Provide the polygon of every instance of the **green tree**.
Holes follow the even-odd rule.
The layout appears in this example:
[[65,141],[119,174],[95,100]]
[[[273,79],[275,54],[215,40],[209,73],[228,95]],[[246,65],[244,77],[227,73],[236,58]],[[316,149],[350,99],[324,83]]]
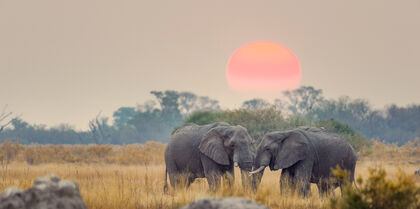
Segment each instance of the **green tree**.
[[290,111],[294,114],[299,114],[303,115],[310,114],[313,110],[313,109],[322,104],[322,103],[324,99],[322,93],[323,91],[320,89],[315,89],[314,87],[310,86],[303,86],[299,88],[291,91],[286,91],[282,94],[287,98],[288,104],[287,106]]
[[114,123],[117,127],[122,127],[126,125],[127,125],[128,121],[132,119],[136,114],[137,113],[134,107],[120,107],[118,110],[113,113]]
[[198,111],[193,113],[188,117],[187,117],[184,123],[193,123],[199,125],[204,125],[216,122],[223,120],[223,114],[222,112],[204,111]]
[[311,126],[314,116],[314,110],[318,107],[323,105],[324,99],[322,93],[324,92],[320,89],[316,89],[311,86],[303,86],[299,88],[291,91],[282,92],[286,99],[285,101],[280,100],[276,100],[276,104],[279,106],[286,107],[292,114],[296,115],[298,114],[308,118]]
[[151,93],[155,96],[159,103],[161,108],[161,112],[160,117],[164,118],[165,120],[161,122],[163,122],[170,126],[174,127],[180,124],[181,123],[183,118],[180,112],[179,107],[178,98],[179,100],[179,93],[175,91],[172,91],[168,90],[163,92],[159,91],[151,91]]
[[245,101],[242,104],[242,108],[254,110],[266,108],[270,106],[270,103],[262,99],[255,98],[257,99],[253,99]]
[[218,101],[205,96],[198,96],[190,92],[181,92],[178,99],[179,109],[180,111],[183,116],[188,116],[194,112],[199,111],[216,111],[220,110],[219,102]]

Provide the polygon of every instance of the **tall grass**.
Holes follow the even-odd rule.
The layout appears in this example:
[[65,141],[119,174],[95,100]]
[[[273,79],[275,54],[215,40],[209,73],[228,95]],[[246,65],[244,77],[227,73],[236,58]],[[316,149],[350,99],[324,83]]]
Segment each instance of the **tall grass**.
[[[4,164],[8,164],[12,162],[24,162],[35,165],[46,163],[78,163],[95,164],[99,163],[106,164],[141,165],[158,165],[164,163],[163,153],[166,145],[158,142],[149,142],[145,144],[119,145],[33,145],[25,146],[15,142],[5,142],[0,145],[0,163]],[[366,147],[369,150],[361,149],[358,154],[359,159],[369,161],[387,161],[391,163],[411,163],[413,164],[420,163],[420,138],[417,138],[400,147],[395,144],[386,144],[376,140],[372,140],[372,146]]]
[[117,145],[44,145],[40,145],[36,144],[27,146],[19,144],[18,142],[5,142],[0,145],[0,163],[5,164],[12,162],[24,162],[35,165],[46,163],[78,163],[95,164],[99,163],[106,164],[141,165],[163,164],[164,160],[163,154],[166,145],[158,142],[149,142],[145,144]]
[[[171,188],[166,195],[163,189],[164,185],[165,167],[163,163],[163,156],[164,144],[154,143],[143,145],[109,146],[111,145],[69,146],[58,145],[40,146],[42,145],[23,146],[16,143],[8,143],[0,145],[0,158],[2,165],[0,172],[0,191],[11,186],[17,186],[21,188],[29,188],[37,177],[52,173],[56,174],[64,179],[71,179],[78,182],[83,197],[89,209],[144,208],[178,208],[200,197],[209,197],[242,196],[259,202],[272,208],[300,208],[304,209],[315,208],[329,208],[329,198],[320,198],[316,186],[311,184],[311,195],[307,198],[301,198],[297,194],[287,193],[280,196],[279,183],[280,172],[265,171],[262,181],[257,193],[248,192],[243,190],[241,184],[240,171],[235,171],[235,182],[232,189],[224,185],[218,192],[209,192],[208,185],[205,179],[197,179],[189,189],[182,189],[175,190]],[[419,157],[420,149],[417,145],[398,147],[377,142],[374,146],[371,156],[361,158],[358,162],[356,169],[356,177],[367,177],[369,173],[368,169],[382,166],[392,178],[396,178],[396,174],[402,170],[411,175],[416,168],[420,167],[420,162],[416,161]],[[337,189],[334,195],[339,196],[341,192]]]
[[[132,165],[80,164],[53,164],[31,165],[24,163],[13,163],[8,166],[7,170],[1,170],[0,187],[1,191],[6,188],[12,186],[17,186],[21,188],[28,188],[36,178],[50,173],[54,173],[65,179],[72,179],[78,182],[83,197],[89,209],[146,208],[178,208],[200,197],[208,197],[241,196],[249,198],[259,202],[272,208],[326,208],[330,200],[319,198],[316,186],[311,184],[311,196],[305,199],[300,197],[296,194],[289,193],[284,195],[280,195],[279,186],[279,179],[280,171],[273,172],[266,170],[261,184],[257,193],[251,193],[243,190],[240,183],[240,172],[236,170],[236,180],[232,189],[224,186],[216,192],[209,192],[208,186],[205,179],[198,179],[193,183],[189,189],[181,189],[175,190],[170,188],[169,193],[165,194],[163,190],[164,182],[164,171],[165,169],[163,165],[142,165],[136,166]],[[417,166],[409,164],[400,166],[388,165],[384,162],[383,166],[390,174],[396,173],[401,169],[412,174]],[[356,176],[367,176],[369,167],[375,167],[379,165],[371,162],[360,162],[356,171]],[[338,188],[335,195],[339,195]]]

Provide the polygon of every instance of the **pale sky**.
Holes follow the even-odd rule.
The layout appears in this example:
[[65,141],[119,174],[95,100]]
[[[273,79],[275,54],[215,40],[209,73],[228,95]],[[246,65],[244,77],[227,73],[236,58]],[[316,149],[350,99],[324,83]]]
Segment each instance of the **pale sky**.
[[246,1],[242,0],[203,1],[77,0],[66,1],[48,0],[0,0],[0,108],[7,104],[9,110],[22,115],[23,119],[32,123],[54,125],[65,123],[73,125],[80,129],[87,129],[89,121],[101,110],[104,116],[111,116],[113,111],[122,106],[134,106],[152,98],[149,92],[153,90],[167,90],[190,91],[198,95],[207,96],[219,100],[223,108],[237,108],[244,100],[256,97],[273,99],[281,95],[238,94],[230,89],[225,78],[226,65],[232,53],[242,45],[256,41],[272,41],[282,44],[294,52],[300,62],[302,70],[302,85],[310,85],[323,89],[326,98],[336,98],[342,95],[366,99],[379,108],[391,103],[405,105],[420,102],[420,0],[372,0],[338,1],[334,0],[302,1]]

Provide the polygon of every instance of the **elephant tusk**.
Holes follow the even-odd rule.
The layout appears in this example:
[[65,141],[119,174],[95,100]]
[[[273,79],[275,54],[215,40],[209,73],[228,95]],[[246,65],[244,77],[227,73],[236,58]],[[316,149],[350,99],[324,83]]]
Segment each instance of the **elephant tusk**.
[[237,167],[238,167],[238,162],[234,162],[234,166]]
[[249,172],[249,176],[253,176],[252,175],[260,172],[265,169],[266,166],[262,166],[257,169],[257,170]]

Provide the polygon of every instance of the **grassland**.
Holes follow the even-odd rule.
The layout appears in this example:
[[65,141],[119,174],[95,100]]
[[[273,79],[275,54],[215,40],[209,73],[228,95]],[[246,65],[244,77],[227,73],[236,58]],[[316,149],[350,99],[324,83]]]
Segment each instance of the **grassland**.
[[[111,147],[115,152],[106,151],[114,157],[96,155],[95,163],[82,160],[70,163],[53,159],[49,162],[37,163],[25,160],[25,153],[32,153],[29,155],[46,155],[51,152],[44,152],[38,147],[36,152],[28,152],[32,147],[20,146],[14,154],[13,160],[7,160],[7,149],[3,149],[2,166],[0,172],[0,191],[11,186],[17,186],[21,188],[29,188],[35,179],[40,176],[53,173],[64,179],[71,179],[78,182],[83,197],[89,209],[146,208],[178,208],[198,198],[212,196],[216,197],[229,196],[243,196],[255,200],[272,208],[327,208],[329,198],[320,199],[318,195],[316,186],[312,185],[310,198],[303,199],[294,194],[290,194],[281,196],[279,192],[279,171],[274,172],[266,170],[262,183],[257,193],[248,193],[241,188],[239,172],[236,172],[236,182],[232,189],[224,187],[216,192],[210,193],[205,179],[197,179],[189,189],[170,190],[168,194],[163,193],[164,179],[164,167],[162,158],[156,158],[163,153],[161,148],[153,149],[137,148],[143,152],[142,156],[148,156],[150,163],[146,161],[131,163],[112,163],[99,160],[100,157],[114,159],[119,159],[118,154],[123,147]],[[416,168],[420,168],[420,162],[415,161],[419,158],[416,148],[400,148],[390,145],[376,144],[376,148],[371,155],[360,159],[356,169],[356,176],[368,176],[368,168],[382,166],[392,179],[395,173],[404,172],[412,174]],[[68,151],[77,148],[70,146],[60,147]],[[54,149],[45,145],[42,149]],[[77,149],[89,149],[85,146]],[[339,190],[336,190],[336,195],[339,195]]]

